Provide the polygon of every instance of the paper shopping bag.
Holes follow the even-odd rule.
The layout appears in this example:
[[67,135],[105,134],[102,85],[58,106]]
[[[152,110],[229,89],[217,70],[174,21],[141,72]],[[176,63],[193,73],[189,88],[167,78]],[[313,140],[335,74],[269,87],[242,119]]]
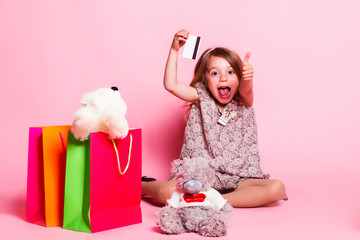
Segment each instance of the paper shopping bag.
[[83,142],[77,141],[69,131],[66,168],[65,189],[64,216],[63,228],[73,230],[88,232],[97,232],[142,222],[140,205],[141,199],[141,129],[130,129],[128,136],[123,139],[114,140],[104,133],[91,133],[88,141]]
[[67,136],[71,126],[50,126],[48,127],[29,127],[29,134],[28,161],[27,191],[26,212],[26,221],[45,226],[55,226],[62,225],[63,213],[64,183],[65,172],[66,150]]

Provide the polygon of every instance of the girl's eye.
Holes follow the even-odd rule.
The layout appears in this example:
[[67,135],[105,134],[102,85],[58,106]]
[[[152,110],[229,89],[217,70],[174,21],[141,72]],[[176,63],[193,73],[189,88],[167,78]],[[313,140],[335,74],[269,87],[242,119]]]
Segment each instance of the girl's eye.
[[213,72],[212,71],[211,76],[217,76],[219,74],[217,72]]
[[234,71],[231,70],[227,73],[231,74],[234,74]]

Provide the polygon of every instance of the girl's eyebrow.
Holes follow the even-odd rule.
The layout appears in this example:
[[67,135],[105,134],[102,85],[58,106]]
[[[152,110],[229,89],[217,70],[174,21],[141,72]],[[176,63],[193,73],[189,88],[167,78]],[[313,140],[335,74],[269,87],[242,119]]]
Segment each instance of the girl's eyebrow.
[[[213,68],[208,68],[208,72],[209,71],[213,69],[217,69],[217,70],[220,68],[216,67],[211,67]],[[233,69],[231,65],[227,67],[225,68],[227,69]]]
[[208,68],[208,72],[209,71],[213,69],[219,69],[216,67],[211,67],[213,68]]

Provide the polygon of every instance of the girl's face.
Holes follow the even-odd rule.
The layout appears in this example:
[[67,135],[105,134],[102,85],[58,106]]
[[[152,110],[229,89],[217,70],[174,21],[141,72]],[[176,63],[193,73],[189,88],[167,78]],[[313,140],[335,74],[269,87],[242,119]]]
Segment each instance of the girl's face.
[[212,94],[221,108],[223,107],[233,99],[234,95],[238,92],[239,88],[239,80],[233,69],[227,60],[221,57],[211,56],[209,60],[208,67],[206,73],[206,78],[209,90]]

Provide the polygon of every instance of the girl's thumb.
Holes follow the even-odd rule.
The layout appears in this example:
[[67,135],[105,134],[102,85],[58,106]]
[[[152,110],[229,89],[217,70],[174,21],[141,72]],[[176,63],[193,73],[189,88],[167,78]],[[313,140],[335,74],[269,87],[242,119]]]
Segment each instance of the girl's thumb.
[[246,62],[248,62],[251,55],[251,53],[249,52],[247,52],[243,61],[244,62],[248,63]]

